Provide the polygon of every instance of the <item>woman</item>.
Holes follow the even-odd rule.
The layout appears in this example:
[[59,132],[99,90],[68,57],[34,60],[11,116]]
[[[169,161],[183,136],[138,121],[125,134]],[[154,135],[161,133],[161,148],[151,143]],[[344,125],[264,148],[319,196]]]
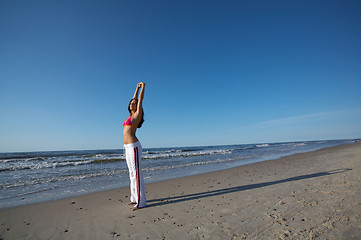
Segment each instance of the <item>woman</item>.
[[[144,121],[143,116],[144,115],[142,105],[144,94],[145,83],[142,82],[137,84],[137,87],[133,97],[128,106],[128,110],[131,115],[123,122],[124,132],[123,130],[124,138],[124,144],[126,157],[126,161],[128,166],[130,179],[130,184],[131,194],[130,201],[129,205],[135,204],[133,211],[146,206],[146,200],[144,183],[142,174],[141,170],[142,152],[142,147],[139,141],[136,136],[136,130],[141,127]],[[139,99],[138,98],[139,89],[140,90]]]

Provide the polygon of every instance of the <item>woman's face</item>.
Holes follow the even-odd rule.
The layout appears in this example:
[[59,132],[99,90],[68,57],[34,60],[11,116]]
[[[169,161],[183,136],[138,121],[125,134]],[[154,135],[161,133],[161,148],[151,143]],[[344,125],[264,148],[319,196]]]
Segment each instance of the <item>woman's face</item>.
[[129,106],[131,111],[136,111],[137,109],[137,101],[135,100],[133,100],[131,101]]

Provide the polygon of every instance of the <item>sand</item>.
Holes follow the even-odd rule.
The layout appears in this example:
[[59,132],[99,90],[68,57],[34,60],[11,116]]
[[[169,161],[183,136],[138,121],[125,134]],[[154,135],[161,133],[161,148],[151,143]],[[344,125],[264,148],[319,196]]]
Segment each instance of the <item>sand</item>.
[[131,211],[129,205],[129,189],[125,188],[47,202],[0,210],[0,239],[361,239],[361,142],[358,142],[285,157],[278,159],[205,174],[187,177],[146,185],[148,207],[137,211]]

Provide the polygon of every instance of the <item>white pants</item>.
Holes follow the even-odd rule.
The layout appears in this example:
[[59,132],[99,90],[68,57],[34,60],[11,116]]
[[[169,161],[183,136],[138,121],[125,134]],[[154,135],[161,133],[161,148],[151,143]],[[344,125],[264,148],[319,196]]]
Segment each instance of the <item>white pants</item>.
[[142,163],[142,147],[139,141],[134,143],[124,145],[125,148],[126,160],[129,171],[130,183],[131,196],[130,199],[131,202],[136,203],[135,207],[141,208],[146,206],[146,200],[144,182],[141,169]]

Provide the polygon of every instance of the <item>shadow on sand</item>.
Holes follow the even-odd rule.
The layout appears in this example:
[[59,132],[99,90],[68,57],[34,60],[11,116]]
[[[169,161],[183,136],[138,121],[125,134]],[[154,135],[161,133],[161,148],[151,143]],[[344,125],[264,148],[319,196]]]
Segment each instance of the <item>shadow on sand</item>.
[[280,180],[261,183],[247,185],[222,189],[210,191],[191,194],[164,198],[154,199],[147,201],[148,203],[147,207],[152,207],[170,204],[175,203],[182,202],[204,198],[221,195],[229,193],[237,192],[247,190],[255,189],[265,187],[282,183],[296,181],[313,178],[331,175],[341,173],[352,170],[353,169],[337,169],[339,170],[334,170],[323,172],[304,175],[288,178]]

